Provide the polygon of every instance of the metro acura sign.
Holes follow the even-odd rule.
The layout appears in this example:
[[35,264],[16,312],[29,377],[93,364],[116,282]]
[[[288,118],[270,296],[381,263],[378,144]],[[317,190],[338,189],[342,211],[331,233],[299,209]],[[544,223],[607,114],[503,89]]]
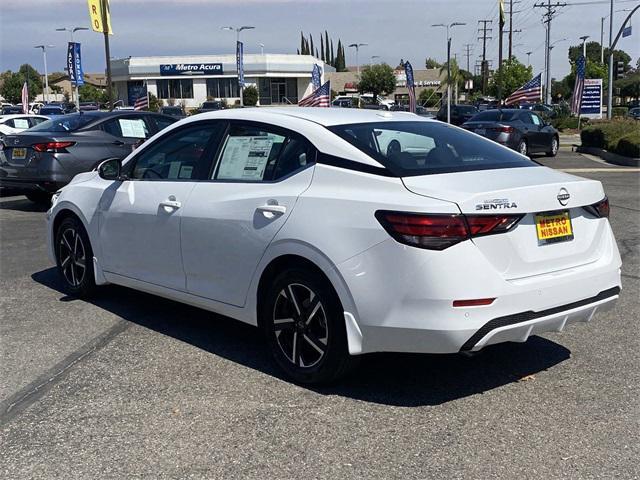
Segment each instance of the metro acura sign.
[[160,74],[164,76],[195,75],[219,75],[223,73],[222,63],[202,63],[198,64],[160,64]]

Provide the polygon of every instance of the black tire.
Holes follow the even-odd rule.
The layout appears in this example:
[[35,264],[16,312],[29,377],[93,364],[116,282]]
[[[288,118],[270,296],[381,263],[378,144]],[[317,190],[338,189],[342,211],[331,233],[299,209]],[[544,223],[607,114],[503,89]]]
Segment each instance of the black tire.
[[517,146],[516,150],[523,155],[528,156],[529,156],[529,150],[527,142],[525,138],[521,139]]
[[52,194],[47,192],[34,191],[25,193],[26,198],[35,204],[49,206],[51,203]]
[[[330,284],[323,276],[315,272],[298,268],[291,268],[280,273],[271,284],[262,303],[261,319],[269,347],[276,362],[290,378],[297,382],[307,384],[318,384],[332,382],[345,375],[357,364],[357,357],[349,356],[343,310],[339,298]],[[289,299],[293,295],[296,305]]]
[[559,142],[558,137],[554,136],[551,143],[550,148],[551,149],[544,154],[548,157],[554,157],[557,155],[559,148]]
[[55,233],[55,251],[57,268],[67,291],[70,295],[78,297],[88,297],[92,295],[96,288],[93,265],[93,254],[88,235],[81,222],[77,217],[70,216],[62,220]]

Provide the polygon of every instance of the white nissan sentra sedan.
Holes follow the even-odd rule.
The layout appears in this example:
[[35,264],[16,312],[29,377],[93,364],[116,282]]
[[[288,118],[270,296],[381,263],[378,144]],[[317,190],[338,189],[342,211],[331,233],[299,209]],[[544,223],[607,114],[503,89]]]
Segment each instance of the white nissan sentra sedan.
[[476,351],[499,342],[523,342],[536,333],[563,330],[569,323],[590,321],[596,312],[611,307],[619,296],[621,260],[608,219],[609,204],[601,183],[549,169],[509,149],[462,129],[407,113],[292,107],[226,110],[198,115],[181,121],[155,135],[123,161],[106,159],[95,172],[81,173],[55,195],[48,216],[49,250],[71,295],[89,295],[97,286],[112,283],[148,292],[223,314],[263,328],[275,360],[295,382],[328,382],[347,372],[359,354],[382,351],[443,353]]

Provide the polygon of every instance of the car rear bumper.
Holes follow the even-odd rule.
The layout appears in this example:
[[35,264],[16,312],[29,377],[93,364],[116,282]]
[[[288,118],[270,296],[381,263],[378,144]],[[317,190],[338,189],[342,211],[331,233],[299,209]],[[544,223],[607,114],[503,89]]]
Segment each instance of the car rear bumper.
[[[356,312],[350,312],[357,323],[360,337],[357,349],[350,349],[351,353],[363,353],[383,351],[427,353],[450,353],[479,350],[485,346],[508,341],[523,342],[531,336],[542,332],[563,330],[568,324],[589,321],[596,312],[614,305],[621,285],[620,276],[621,261],[611,233],[606,250],[598,260],[587,264],[516,280],[507,280],[492,266],[471,241],[466,241],[440,252],[430,251],[401,245],[393,240],[386,241],[337,266],[350,292]],[[490,305],[463,307],[453,307],[453,300],[495,299]]]
[[31,153],[27,159],[22,162],[18,162],[8,161],[5,155],[0,151],[0,186],[7,188],[14,188],[16,189],[54,192],[71,181],[73,174],[63,167],[61,162],[54,154],[48,153],[44,154],[38,153]]

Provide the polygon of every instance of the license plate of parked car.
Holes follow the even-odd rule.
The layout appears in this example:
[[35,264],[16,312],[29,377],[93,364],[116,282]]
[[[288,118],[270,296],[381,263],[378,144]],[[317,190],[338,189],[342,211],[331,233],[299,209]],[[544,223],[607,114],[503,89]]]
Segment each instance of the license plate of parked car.
[[25,159],[26,157],[26,148],[14,148],[12,154],[12,159],[19,160]]
[[546,213],[540,213],[535,215],[535,219],[537,235],[540,244],[552,243],[572,240],[574,238],[569,210],[560,212]]

